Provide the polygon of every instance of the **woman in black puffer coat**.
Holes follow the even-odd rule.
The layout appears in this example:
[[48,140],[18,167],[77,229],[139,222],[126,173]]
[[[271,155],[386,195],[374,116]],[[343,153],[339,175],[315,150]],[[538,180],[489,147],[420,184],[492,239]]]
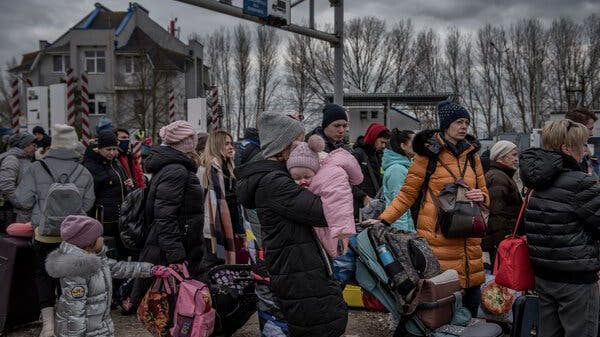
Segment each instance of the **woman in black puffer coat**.
[[98,220],[103,224],[104,230],[104,235],[118,238],[118,220],[120,207],[132,184],[131,179],[128,179],[117,158],[118,152],[118,143],[116,135],[110,131],[103,131],[98,136],[98,143],[96,147],[87,151],[83,164],[94,177],[94,188],[95,198],[94,207],[89,211],[88,215]]
[[236,194],[246,209],[256,209],[260,222],[262,239],[266,254],[266,262],[271,280],[270,285],[277,302],[289,327],[291,336],[330,337],[338,337],[344,333],[347,321],[347,308],[342,297],[341,288],[334,279],[324,251],[320,246],[313,232],[313,227],[326,225],[320,198],[296,184],[287,171],[285,163],[291,150],[291,145],[294,140],[301,140],[303,135],[303,127],[301,123],[289,116],[273,113],[262,113],[259,122],[262,150],[253,161],[235,170],[238,181]]
[[600,213],[600,186],[595,179],[583,172],[579,164],[584,156],[588,135],[585,125],[565,120],[558,120],[550,123],[544,127],[542,134],[544,150],[537,148],[524,151],[521,156],[520,167],[522,181],[527,188],[533,189],[524,214],[524,223],[529,249],[530,258],[535,276],[535,287],[539,296],[540,316],[539,336],[590,337],[597,337],[600,300],[597,274],[600,269],[600,247],[599,243]]
[[[166,146],[158,146],[153,148],[145,163],[146,172],[152,174],[147,197],[145,215],[150,221],[150,229],[145,245],[140,254],[140,261],[163,265],[172,265],[187,262],[189,271],[192,278],[198,278],[203,272],[200,266],[203,255],[203,243],[204,193],[196,174],[198,165],[186,154],[194,151],[197,140],[196,133],[189,123],[182,121],[176,121],[161,129],[160,135]],[[135,304],[139,303],[151,283],[143,280],[136,280],[131,300]]]

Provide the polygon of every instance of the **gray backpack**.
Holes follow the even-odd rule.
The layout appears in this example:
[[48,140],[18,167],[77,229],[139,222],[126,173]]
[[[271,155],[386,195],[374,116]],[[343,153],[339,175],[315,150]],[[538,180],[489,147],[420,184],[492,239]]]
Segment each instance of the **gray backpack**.
[[84,169],[78,163],[70,174],[63,174],[57,177],[53,174],[45,162],[41,159],[40,163],[45,170],[54,182],[50,185],[45,203],[42,207],[42,215],[44,220],[37,230],[41,235],[52,236],[60,236],[60,228],[63,221],[68,215],[84,215],[82,196],[78,187],[69,181],[72,176],[74,182]]

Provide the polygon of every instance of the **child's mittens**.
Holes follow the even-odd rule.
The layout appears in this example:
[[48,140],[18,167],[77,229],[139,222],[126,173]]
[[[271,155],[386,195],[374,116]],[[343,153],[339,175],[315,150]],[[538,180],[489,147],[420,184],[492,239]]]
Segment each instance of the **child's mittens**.
[[155,265],[150,270],[152,274],[153,275],[160,278],[166,278],[170,276],[171,274],[171,269],[168,267],[160,265]]

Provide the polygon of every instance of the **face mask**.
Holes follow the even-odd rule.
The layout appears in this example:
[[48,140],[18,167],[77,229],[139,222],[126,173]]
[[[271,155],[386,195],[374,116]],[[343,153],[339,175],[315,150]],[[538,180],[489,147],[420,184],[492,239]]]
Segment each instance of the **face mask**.
[[130,140],[120,140],[119,143],[119,147],[122,152],[128,152],[130,144]]

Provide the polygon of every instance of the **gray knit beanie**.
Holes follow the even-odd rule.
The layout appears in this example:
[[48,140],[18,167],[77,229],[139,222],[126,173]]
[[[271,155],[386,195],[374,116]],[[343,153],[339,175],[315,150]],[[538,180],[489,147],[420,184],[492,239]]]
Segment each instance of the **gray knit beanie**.
[[279,113],[265,112],[260,115],[258,122],[258,126],[261,143],[261,151],[264,158],[270,158],[280,153],[293,143],[298,137],[304,133],[304,128],[301,122],[291,116]]
[[31,134],[27,132],[21,132],[10,136],[10,137],[8,141],[10,147],[16,147],[22,149],[23,149],[31,144],[35,141],[35,137]]

